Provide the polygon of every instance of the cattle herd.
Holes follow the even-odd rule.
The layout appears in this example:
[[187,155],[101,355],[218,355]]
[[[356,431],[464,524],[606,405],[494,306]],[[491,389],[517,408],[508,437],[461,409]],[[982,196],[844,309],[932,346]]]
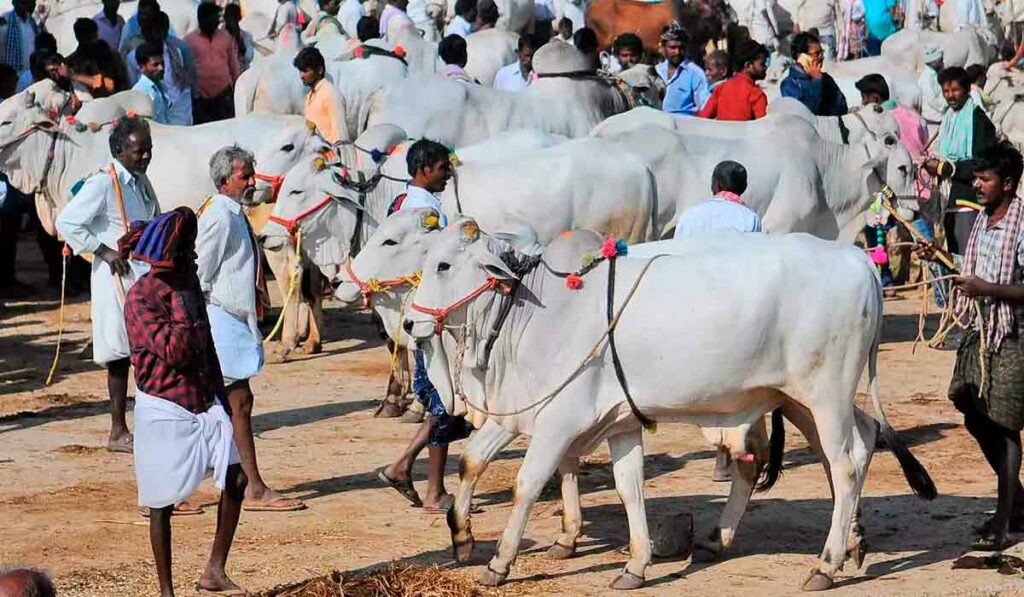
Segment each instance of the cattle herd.
[[[307,37],[293,34],[257,40],[258,55],[234,85],[235,118],[192,127],[151,124],[153,150],[149,176],[163,212],[183,205],[197,209],[215,190],[207,172],[211,154],[234,143],[256,154],[257,204],[248,213],[283,297],[298,279],[304,286],[284,308],[280,351],[319,351],[325,297],[351,307],[368,306],[395,346],[425,351],[428,372],[449,414],[466,416],[477,428],[462,456],[460,484],[448,520],[456,560],[467,561],[474,546],[469,514],[474,486],[490,461],[518,436],[530,437],[506,531],[479,582],[497,586],[510,572],[531,507],[551,475],[562,476],[563,532],[555,544],[563,558],[574,551],[580,528],[576,474],[580,459],[606,440],[629,523],[629,561],[611,586],[622,590],[641,587],[652,556],[643,499],[643,432],[661,422],[690,422],[734,456],[733,490],[704,556],[716,557],[728,550],[752,490],[782,462],[768,455],[784,416],[806,436],[825,465],[835,507],[820,560],[802,588],[825,590],[848,558],[859,566],[864,553],[858,503],[877,440],[891,448],[916,495],[935,497],[932,480],[885,420],[876,381],[882,320],[882,291],[875,267],[852,242],[874,197],[884,190],[913,205],[917,166],[900,142],[898,122],[878,105],[863,106],[853,82],[870,73],[883,74],[897,104],[920,109],[919,78],[926,46],[941,46],[947,66],[985,65],[987,110],[1002,137],[1024,144],[1023,74],[996,61],[1010,30],[998,6],[987,6],[984,22],[955,29],[899,31],[884,42],[880,56],[825,64],[853,108],[846,116],[818,116],[777,91],[790,59],[774,52],[763,87],[771,101],[766,118],[727,123],[662,112],[657,74],[645,64],[616,74],[590,71],[588,59],[571,44],[551,40],[533,55],[534,81],[521,93],[491,89],[497,69],[516,60],[516,38],[533,24],[533,0],[499,0],[499,26],[469,35],[467,72],[484,85],[470,86],[444,78],[436,47],[438,30],[404,29],[395,39],[364,42],[388,51],[357,57],[344,37],[319,43],[345,110],[337,116],[342,140],[330,143],[303,119],[306,91],[292,62]],[[0,103],[0,168],[12,186],[34,196],[38,219],[49,234],[78,182],[111,161],[108,124],[128,114],[152,115],[152,101],[136,90],[85,101],[73,118],[56,117],[31,89]],[[682,212],[709,197],[711,172],[723,159],[740,162],[750,174],[743,202],[761,216],[766,235],[731,234],[685,241],[668,240]],[[420,137],[452,147],[455,176],[439,196],[450,223],[442,228],[431,209],[388,211],[410,181],[405,152]],[[576,15],[600,32],[602,45],[612,33],[658,29],[675,14],[670,2],[594,0],[592,22],[586,0],[556,1],[555,16]],[[73,20],[100,10],[93,0],[61,0],[48,6],[48,27],[68,52]],[[249,0],[242,25],[258,36],[274,17],[276,2]],[[194,28],[194,0],[161,2],[181,34]],[[853,402],[865,367],[874,418]],[[794,28],[788,3],[781,3],[780,42]],[[749,26],[750,9],[739,0],[728,14]],[[625,255],[606,252],[607,237],[630,245]],[[452,13],[442,5],[428,5],[440,26]],[[778,416],[770,441],[766,415]],[[135,2],[123,2],[122,13],[133,14]]]

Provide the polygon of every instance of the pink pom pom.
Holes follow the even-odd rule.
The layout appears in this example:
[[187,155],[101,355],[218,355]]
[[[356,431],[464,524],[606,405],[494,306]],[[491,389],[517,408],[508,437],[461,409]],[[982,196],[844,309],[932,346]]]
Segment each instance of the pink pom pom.
[[618,250],[615,239],[607,239],[602,243],[601,254],[605,259],[611,259],[618,256]]
[[566,277],[566,287],[571,290],[578,290],[582,288],[583,284],[583,279],[579,275],[571,274]]
[[869,255],[875,265],[882,266],[889,264],[889,257],[887,252],[883,246],[877,246],[869,251]]

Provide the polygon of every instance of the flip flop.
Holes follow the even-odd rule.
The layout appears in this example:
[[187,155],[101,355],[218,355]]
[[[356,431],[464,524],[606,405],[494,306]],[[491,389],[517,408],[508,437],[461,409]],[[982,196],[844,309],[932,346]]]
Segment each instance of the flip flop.
[[[191,516],[204,514],[204,510],[202,506],[194,505],[188,502],[183,502],[183,503],[176,505],[172,511],[172,516]],[[139,509],[140,516],[144,518],[149,518],[150,512],[150,508],[142,506]]]
[[229,597],[242,597],[250,595],[249,591],[239,588],[232,588],[220,590],[210,589],[202,587],[198,581],[195,585],[196,592],[203,594],[217,595]]
[[1006,537],[993,534],[978,537],[971,545],[971,549],[979,551],[1001,551],[1013,543]]
[[431,514],[446,514],[452,507],[454,503],[454,496],[450,494],[446,494],[441,500],[440,504],[437,506],[424,506],[423,509],[424,513]]
[[242,510],[250,512],[290,512],[303,510],[308,507],[301,500],[283,497],[281,497],[269,502],[263,503],[243,501]]
[[400,494],[415,507],[422,507],[423,504],[410,479],[400,480],[402,481],[392,479],[386,475],[386,467],[381,467],[377,472],[378,479]]

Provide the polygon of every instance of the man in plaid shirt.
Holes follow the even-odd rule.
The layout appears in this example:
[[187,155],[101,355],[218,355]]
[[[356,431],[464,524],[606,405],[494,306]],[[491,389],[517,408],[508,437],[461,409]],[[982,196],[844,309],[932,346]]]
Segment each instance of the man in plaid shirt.
[[223,381],[196,272],[195,243],[197,232],[196,214],[184,206],[147,222],[135,222],[119,243],[120,256],[148,263],[151,269],[130,289],[125,302],[125,317],[137,387],[135,413],[134,458],[140,505],[150,508],[150,535],[162,597],[172,596],[170,519],[174,506],[192,494],[204,477],[212,471],[216,486],[221,489],[216,535],[209,560],[196,588],[224,594],[244,594],[226,574],[224,568],[239,517],[247,479],[240,466],[234,443],[230,414],[220,398],[224,396]]

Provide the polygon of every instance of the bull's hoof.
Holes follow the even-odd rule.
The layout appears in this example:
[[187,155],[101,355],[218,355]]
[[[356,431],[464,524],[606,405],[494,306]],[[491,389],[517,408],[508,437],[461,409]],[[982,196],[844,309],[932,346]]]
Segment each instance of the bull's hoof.
[[547,550],[547,558],[555,560],[564,560],[570,558],[575,555],[575,546],[566,546],[560,543],[556,542]]
[[291,349],[285,348],[279,343],[275,343],[271,345],[270,349],[265,351],[264,360],[266,364],[280,364],[286,362],[291,351]]
[[709,563],[717,561],[720,556],[720,551],[711,546],[699,544],[694,547],[691,557],[691,561],[695,563]]
[[395,418],[403,416],[404,410],[397,400],[390,396],[387,396],[382,403],[374,416],[378,418]]
[[295,353],[296,352],[303,355],[313,355],[318,354],[322,352],[322,344],[319,342],[312,342],[314,343],[307,342],[300,346],[295,349]]
[[399,422],[403,423],[418,424],[423,421],[425,414],[424,410],[419,402],[413,400],[413,402],[401,417]]
[[495,571],[488,565],[481,572],[477,579],[478,584],[489,587],[496,587],[503,583],[507,576],[507,574],[502,574]]
[[818,570],[813,570],[808,578],[804,583],[801,590],[808,591],[824,591],[833,588],[834,582],[832,578]]
[[624,571],[611,583],[610,588],[617,590],[633,590],[642,587],[644,583],[644,578],[628,571]]

